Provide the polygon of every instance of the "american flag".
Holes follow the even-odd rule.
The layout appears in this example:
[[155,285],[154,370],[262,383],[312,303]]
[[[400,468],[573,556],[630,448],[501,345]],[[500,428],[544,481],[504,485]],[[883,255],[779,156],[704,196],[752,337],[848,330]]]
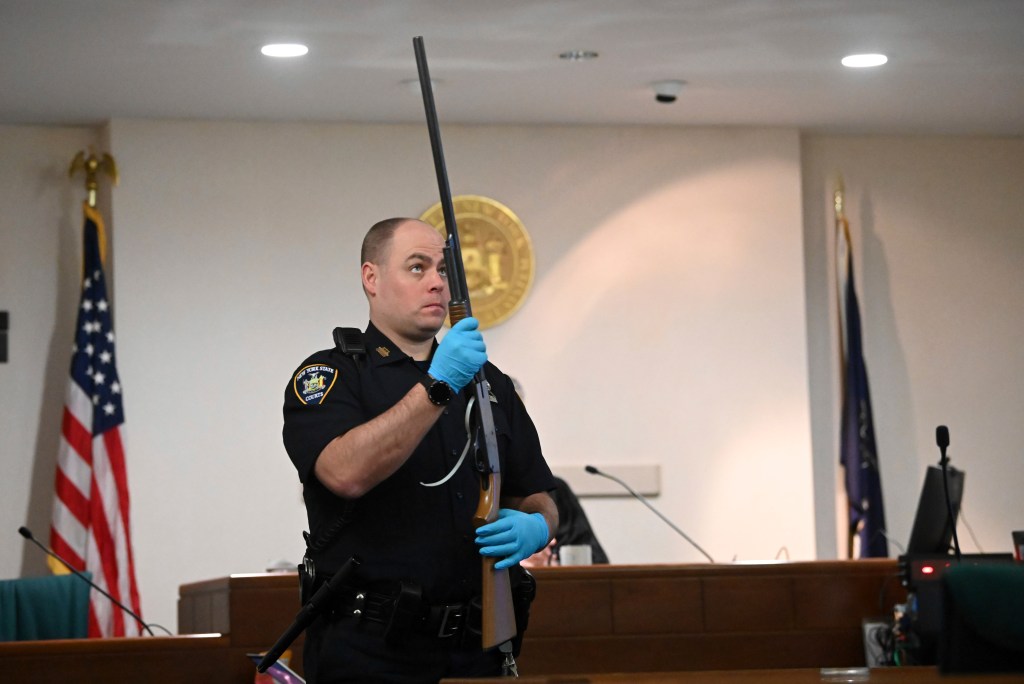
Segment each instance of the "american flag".
[[[121,387],[116,368],[112,310],[107,294],[101,251],[103,224],[101,215],[84,202],[84,268],[68,388],[63,415],[50,540],[52,548],[80,571],[90,571],[96,584],[141,615],[139,596],[135,576],[129,524],[129,497],[121,428],[124,422]],[[99,592],[91,591],[88,625],[90,637],[139,636],[140,625]],[[62,568],[51,560],[52,569],[58,573]]]

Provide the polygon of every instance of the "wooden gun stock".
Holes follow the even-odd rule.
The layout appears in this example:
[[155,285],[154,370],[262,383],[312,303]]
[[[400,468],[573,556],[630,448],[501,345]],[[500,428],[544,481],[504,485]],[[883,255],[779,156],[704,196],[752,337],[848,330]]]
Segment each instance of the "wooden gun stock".
[[[452,325],[472,314],[458,234],[453,208],[424,46],[422,37],[415,37],[413,41],[438,184],[441,204],[448,236],[444,251],[450,292],[449,317]],[[501,493],[500,464],[488,387],[483,368],[476,373],[473,385],[475,400],[473,412],[474,418],[470,439],[474,439],[475,463],[480,479],[480,498],[472,520],[475,528],[497,519]],[[511,640],[516,634],[516,624],[508,570],[494,570],[495,559],[482,556],[482,647],[489,649]]]
[[[516,635],[516,623],[508,569],[494,570],[496,558],[482,557],[482,644],[485,649],[504,643]],[[496,519],[499,506],[495,494],[500,492],[501,473],[492,473],[488,476],[481,476],[480,498],[473,518],[474,528]]]

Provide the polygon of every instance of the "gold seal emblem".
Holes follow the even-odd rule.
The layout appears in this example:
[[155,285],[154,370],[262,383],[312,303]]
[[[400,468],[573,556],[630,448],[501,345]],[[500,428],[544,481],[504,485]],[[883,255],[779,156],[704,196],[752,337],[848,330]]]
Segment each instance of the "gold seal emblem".
[[[494,200],[482,196],[462,195],[452,199],[473,314],[479,320],[481,328],[487,328],[504,322],[521,306],[532,283],[534,275],[534,260],[531,241],[521,221],[508,207]],[[447,237],[441,205],[437,203],[425,212],[419,219],[438,229],[442,236]]]

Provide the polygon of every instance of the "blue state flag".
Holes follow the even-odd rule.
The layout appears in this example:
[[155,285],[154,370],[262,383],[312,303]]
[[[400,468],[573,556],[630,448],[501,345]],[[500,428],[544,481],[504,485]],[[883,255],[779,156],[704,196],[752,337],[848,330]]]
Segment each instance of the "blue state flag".
[[836,246],[841,348],[842,405],[840,459],[844,471],[848,508],[848,553],[850,558],[888,557],[888,548],[879,463],[872,414],[867,371],[863,355],[859,307],[855,287],[853,263],[848,224],[840,213],[836,219]]

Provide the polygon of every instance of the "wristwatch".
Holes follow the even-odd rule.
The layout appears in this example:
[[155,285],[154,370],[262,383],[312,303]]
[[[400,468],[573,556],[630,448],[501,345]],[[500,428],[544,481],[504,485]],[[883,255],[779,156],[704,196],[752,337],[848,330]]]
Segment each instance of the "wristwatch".
[[437,379],[426,373],[420,382],[426,389],[427,395],[432,403],[437,406],[447,406],[451,400],[453,393],[451,387],[445,382]]

